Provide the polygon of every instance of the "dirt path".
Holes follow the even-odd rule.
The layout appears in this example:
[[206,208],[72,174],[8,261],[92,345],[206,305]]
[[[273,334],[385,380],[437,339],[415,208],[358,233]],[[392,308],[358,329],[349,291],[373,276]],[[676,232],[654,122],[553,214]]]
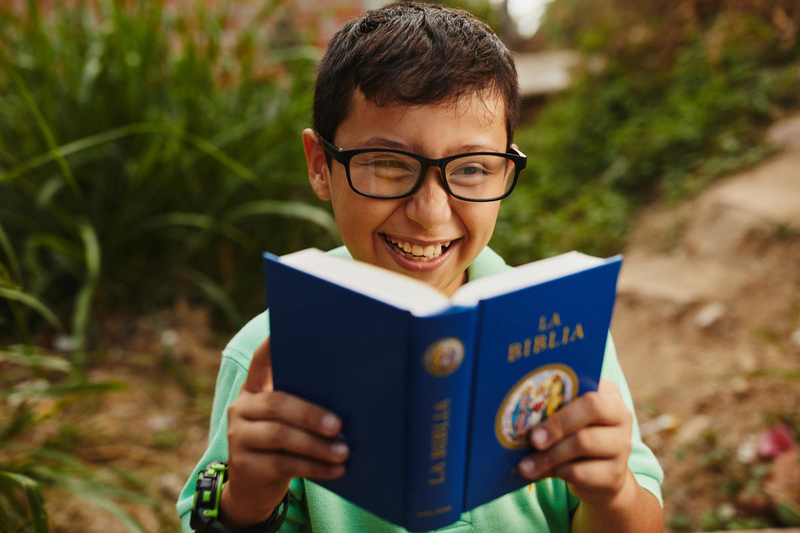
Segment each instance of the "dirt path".
[[[667,515],[677,513],[695,519],[703,512],[739,497],[737,513],[742,513],[741,487],[737,496],[735,484],[747,483],[752,456],[736,457],[753,447],[759,435],[776,422],[796,417],[800,405],[800,241],[800,116],[779,122],[768,132],[771,141],[782,148],[782,152],[756,167],[721,180],[692,201],[673,207],[661,206],[643,214],[627,249],[619,286],[619,297],[612,330],[645,433],[654,431],[646,440],[659,456],[666,473],[665,489]],[[664,414],[658,421],[675,427],[673,431],[656,431],[658,423],[646,424]],[[719,460],[709,471],[709,455],[716,453]],[[727,492],[715,484],[731,482],[735,481]],[[754,512],[767,515],[771,511],[761,507]]]

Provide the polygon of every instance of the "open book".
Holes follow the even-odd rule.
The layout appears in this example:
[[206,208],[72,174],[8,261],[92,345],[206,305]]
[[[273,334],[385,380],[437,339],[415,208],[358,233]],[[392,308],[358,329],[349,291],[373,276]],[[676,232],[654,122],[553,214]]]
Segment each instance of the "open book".
[[614,302],[622,256],[601,259],[573,252],[535,262],[465,284],[450,298],[411,277],[310,249],[280,257],[264,253],[267,297],[270,311],[272,361],[275,387],[318,404],[338,414],[343,419],[343,436],[351,450],[343,478],[318,484],[385,519],[413,531],[437,529],[459,520],[460,514],[528,484],[515,467],[530,450],[526,436],[530,429],[579,395],[597,389]]

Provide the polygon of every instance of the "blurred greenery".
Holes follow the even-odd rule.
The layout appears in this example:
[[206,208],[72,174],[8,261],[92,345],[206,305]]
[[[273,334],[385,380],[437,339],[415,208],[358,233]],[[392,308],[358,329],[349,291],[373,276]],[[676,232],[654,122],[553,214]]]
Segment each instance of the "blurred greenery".
[[[241,6],[141,1],[84,0],[73,2],[27,2],[0,5],[0,203],[0,347],[0,401],[15,408],[0,410],[0,531],[48,531],[42,489],[56,485],[106,511],[130,531],[144,531],[119,503],[132,500],[157,510],[152,499],[126,491],[124,481],[100,475],[65,450],[64,441],[75,441],[83,432],[37,445],[35,429],[65,406],[61,402],[40,417],[41,397],[92,398],[119,387],[90,380],[86,370],[102,340],[99,331],[107,315],[146,313],[182,294],[208,302],[233,329],[263,305],[259,255],[263,249],[281,254],[313,244],[327,249],[340,242],[333,218],[308,190],[299,133],[309,123],[316,49],[307,44],[313,39],[294,26],[291,6],[275,0]],[[156,446],[172,446],[174,434],[158,435]]]
[[26,338],[61,317],[79,352],[94,324],[90,317],[110,308],[143,311],[181,294],[196,294],[215,303],[234,326],[241,323],[241,309],[230,302],[249,304],[249,314],[261,301],[245,298],[259,292],[258,276],[241,276],[243,269],[256,272],[261,249],[283,253],[311,243],[328,248],[338,242],[337,229],[328,211],[313,203],[304,181],[304,166],[298,131],[309,122],[315,54],[302,35],[286,24],[292,14],[279,2],[265,2],[244,26],[232,33],[231,10],[212,13],[199,4],[195,11],[167,10],[161,2],[120,3],[107,0],[78,3],[73,9],[56,2],[50,12],[40,12],[40,3],[30,0],[22,13],[7,10],[0,18],[0,87],[0,261],[0,288],[12,304],[13,324],[0,324],[0,338],[9,331]]
[[529,157],[528,167],[513,195],[504,204],[492,244],[509,261],[516,264],[574,249],[603,256],[620,250],[637,209],[656,199],[674,200],[695,194],[716,177],[753,164],[771,152],[761,139],[766,125],[800,103],[800,52],[796,26],[775,22],[800,20],[800,5],[795,2],[754,2],[743,9],[723,2],[649,2],[581,0],[560,0],[550,5],[543,27],[553,45],[577,49],[589,58],[573,87],[547,103],[534,121],[518,129],[515,141]]

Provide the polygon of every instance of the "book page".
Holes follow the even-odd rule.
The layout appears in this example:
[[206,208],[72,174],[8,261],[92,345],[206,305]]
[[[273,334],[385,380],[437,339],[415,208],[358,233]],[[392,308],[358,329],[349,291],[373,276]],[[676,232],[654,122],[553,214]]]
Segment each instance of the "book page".
[[473,281],[459,288],[450,300],[453,305],[473,306],[483,299],[507,293],[562,277],[606,263],[607,260],[572,251],[567,253],[522,265],[511,270]]
[[398,308],[407,310],[418,317],[437,313],[450,306],[449,298],[424,283],[407,276],[366,263],[334,256],[312,248],[281,256],[280,262],[383,302]]

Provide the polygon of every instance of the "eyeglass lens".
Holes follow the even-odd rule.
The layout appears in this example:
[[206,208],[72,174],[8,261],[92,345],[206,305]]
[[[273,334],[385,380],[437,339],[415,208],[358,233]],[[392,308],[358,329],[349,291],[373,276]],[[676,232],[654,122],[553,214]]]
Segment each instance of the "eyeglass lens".
[[[410,192],[418,181],[422,170],[422,163],[414,158],[397,153],[377,151],[357,154],[350,161],[350,176],[353,186],[363,193],[375,196],[401,196]],[[504,196],[513,185],[515,173],[515,165],[512,160],[501,155],[465,155],[449,162],[445,168],[445,178],[450,189],[454,195],[469,199],[489,199]]]

